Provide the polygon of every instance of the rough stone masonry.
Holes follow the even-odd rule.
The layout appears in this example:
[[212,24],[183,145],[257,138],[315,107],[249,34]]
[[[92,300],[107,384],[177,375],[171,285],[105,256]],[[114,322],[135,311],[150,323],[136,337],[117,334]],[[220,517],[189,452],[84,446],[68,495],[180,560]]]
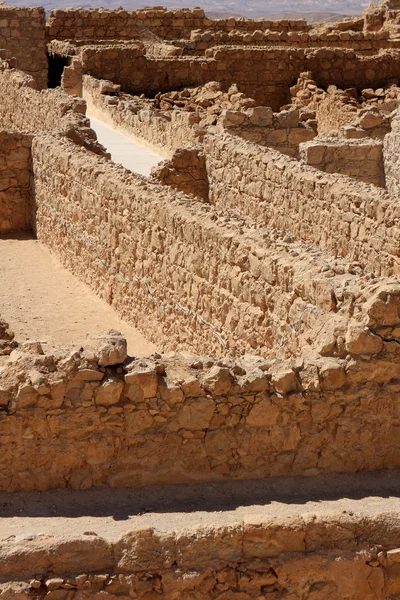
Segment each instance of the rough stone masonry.
[[[125,337],[104,323],[104,331],[90,332],[84,344],[48,352],[38,339],[22,343],[0,318],[0,511],[0,600],[83,600],[89,598],[148,600],[396,600],[400,599],[400,559],[398,478],[400,471],[400,205],[399,200],[400,4],[386,0],[357,17],[312,26],[304,20],[209,19],[203,10],[148,8],[135,11],[95,9],[55,10],[46,18],[44,9],[0,6],[0,234],[17,237],[30,233],[92,291],[157,345],[157,352],[143,359],[128,355]],[[147,178],[115,164],[91,126],[92,116],[160,154],[160,163]],[[0,281],[0,292],[6,295],[12,281]],[[30,302],[30,289],[20,302]],[[241,486],[240,499],[231,492]]]

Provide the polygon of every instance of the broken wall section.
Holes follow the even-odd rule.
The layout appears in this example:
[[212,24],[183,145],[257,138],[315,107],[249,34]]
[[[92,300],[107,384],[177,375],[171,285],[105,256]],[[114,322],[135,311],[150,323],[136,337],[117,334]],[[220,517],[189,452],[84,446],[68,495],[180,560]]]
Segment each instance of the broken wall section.
[[381,187],[385,187],[385,180],[383,164],[383,143],[371,139],[355,140],[331,139],[324,139],[318,138],[311,142],[301,144],[299,151],[299,158],[309,165],[328,173],[337,173],[352,177],[362,182],[372,184]]
[[177,150],[174,154],[171,160],[164,161],[152,169],[151,173],[152,177],[164,184],[184,193],[193,195],[207,202],[209,201],[209,186],[206,165],[206,156],[204,155],[202,147],[186,147]]
[[86,116],[86,105],[83,100],[69,96],[60,89],[35,90],[34,80],[28,75],[19,70],[10,68],[8,61],[0,61],[0,127],[33,133],[48,132],[52,134],[65,136],[75,143],[99,154],[106,155],[105,149],[98,143],[96,134],[90,127],[90,123]]
[[[210,187],[210,200],[219,207],[235,209],[255,221],[288,232],[300,239],[309,241],[337,256],[345,256],[352,260],[357,260],[366,268],[376,274],[391,276],[400,274],[400,250],[398,242],[400,227],[400,207],[396,196],[391,196],[384,190],[359,182],[345,179],[339,175],[319,173],[314,169],[292,160],[277,152],[243,140],[238,143],[238,138],[226,134],[222,136],[207,135],[204,141]],[[388,174],[393,181],[396,176]]]
[[275,31],[302,31],[311,29],[303,19],[274,21],[259,19],[255,20],[241,18],[237,19],[233,18],[213,20],[206,17],[204,12],[201,8],[170,10],[161,7],[151,7],[134,11],[97,9],[53,10],[50,15],[47,26],[47,39],[50,41],[54,39],[84,39],[88,40],[107,39],[119,39],[123,40],[140,39],[143,34],[150,33],[164,40],[190,39],[192,30],[202,30],[206,29],[229,32],[236,29],[242,32],[253,32],[259,29],[271,29]]
[[45,12],[43,8],[19,8],[6,5],[0,4],[0,48],[8,50],[12,56],[16,58],[18,68],[32,76],[39,90],[47,87],[48,69],[45,35]]
[[260,145],[273,148],[288,156],[298,158],[299,156],[299,145],[304,142],[310,141],[316,137],[316,132],[308,125],[300,122],[300,113],[295,107],[275,114],[270,107],[255,107],[242,112],[225,111],[222,116],[221,123],[223,128],[233,135]]
[[303,71],[312,71],[316,79],[323,85],[334,84],[344,89],[351,85],[360,88],[383,85],[391,78],[400,76],[399,49],[364,56],[348,50],[322,48],[314,50],[275,48],[253,48],[245,49],[226,46],[213,48],[207,51],[204,58],[194,57],[176,57],[157,59],[146,56],[146,49],[140,44],[126,46],[120,44],[111,46],[82,46],[80,56],[83,72],[98,79],[106,79],[121,85],[123,91],[133,94],[144,94],[150,97],[162,92],[174,91],[189,86],[198,86],[214,80],[220,83],[226,92],[232,84],[237,84],[239,91],[254,99],[257,105],[270,106],[275,112],[290,101],[290,88]]
[[399,467],[398,426],[393,419],[397,405],[396,368],[398,373],[400,350],[391,351],[390,344],[376,338],[380,345],[365,361],[348,356],[346,360],[316,358],[294,362],[241,359],[237,362],[206,357],[172,355],[125,361],[127,354],[120,351],[121,337],[112,332],[112,336],[97,340],[97,345],[85,344],[85,349],[68,354],[44,355],[37,343],[35,349],[18,349],[0,375],[0,423],[4,445],[0,458],[0,491],[12,492],[23,490],[62,488],[86,489],[102,485],[115,487],[212,481],[326,473],[354,472]]
[[400,199],[400,114],[392,122],[392,132],[384,137],[384,165],[387,189],[393,198]]
[[32,136],[10,131],[0,130],[0,234],[31,230],[32,228],[33,207],[31,173],[31,150]]

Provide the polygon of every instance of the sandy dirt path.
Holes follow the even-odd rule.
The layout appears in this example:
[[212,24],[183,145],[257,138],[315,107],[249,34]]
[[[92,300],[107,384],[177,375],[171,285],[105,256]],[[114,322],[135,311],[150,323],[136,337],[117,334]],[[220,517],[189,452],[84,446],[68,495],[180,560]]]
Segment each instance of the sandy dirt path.
[[354,514],[360,521],[362,516],[371,519],[387,515],[394,525],[400,520],[399,470],[374,473],[320,475],[315,477],[284,477],[242,481],[212,482],[196,484],[166,485],[124,489],[98,488],[86,491],[77,491],[68,489],[39,492],[0,493],[0,541],[15,537],[25,539],[41,535],[75,537],[89,531],[114,542],[126,531],[150,527],[166,532],[183,527],[197,527],[201,525],[228,525],[256,517],[280,520],[293,517],[316,518],[328,520],[346,513]]
[[36,340],[42,342],[45,351],[51,351],[61,346],[82,346],[88,332],[115,329],[120,331],[127,337],[130,356],[140,356],[150,354],[156,350],[155,346],[146,340],[140,332],[120,319],[114,309],[93,294],[92,291],[61,265],[57,259],[38,241],[28,236],[18,236],[18,239],[3,235],[0,239],[0,314],[10,325],[15,334],[17,341]]

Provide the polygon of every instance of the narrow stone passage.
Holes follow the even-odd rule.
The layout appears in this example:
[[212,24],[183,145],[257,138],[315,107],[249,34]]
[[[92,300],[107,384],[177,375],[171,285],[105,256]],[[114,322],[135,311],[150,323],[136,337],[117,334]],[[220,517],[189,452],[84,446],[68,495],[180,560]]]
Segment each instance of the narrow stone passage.
[[76,347],[84,343],[88,332],[97,331],[104,331],[112,328],[120,331],[127,337],[129,354],[137,356],[145,355],[155,351],[154,345],[146,340],[140,332],[120,319],[114,310],[105,302],[97,297],[82,283],[59,263],[55,257],[38,241],[28,236],[20,236],[16,237],[2,236],[0,240],[0,314],[10,325],[18,341],[34,340],[42,342],[44,351],[52,350],[65,345]]
[[164,159],[146,147],[135,142],[132,138],[125,134],[118,132],[98,119],[90,116],[91,127],[97,132],[98,141],[110,152],[112,160],[116,163],[119,163],[123,166],[133,172],[146,176],[150,174],[152,167],[156,165]]

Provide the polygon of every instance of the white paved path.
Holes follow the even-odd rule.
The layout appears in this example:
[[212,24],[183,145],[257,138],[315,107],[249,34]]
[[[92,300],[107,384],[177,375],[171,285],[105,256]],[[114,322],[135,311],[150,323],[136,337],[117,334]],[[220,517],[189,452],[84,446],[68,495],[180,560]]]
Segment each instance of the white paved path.
[[132,138],[127,135],[117,131],[96,118],[89,116],[92,128],[96,131],[99,142],[110,152],[112,160],[116,163],[121,164],[132,172],[148,176],[152,168],[164,159],[146,147],[135,142]]

